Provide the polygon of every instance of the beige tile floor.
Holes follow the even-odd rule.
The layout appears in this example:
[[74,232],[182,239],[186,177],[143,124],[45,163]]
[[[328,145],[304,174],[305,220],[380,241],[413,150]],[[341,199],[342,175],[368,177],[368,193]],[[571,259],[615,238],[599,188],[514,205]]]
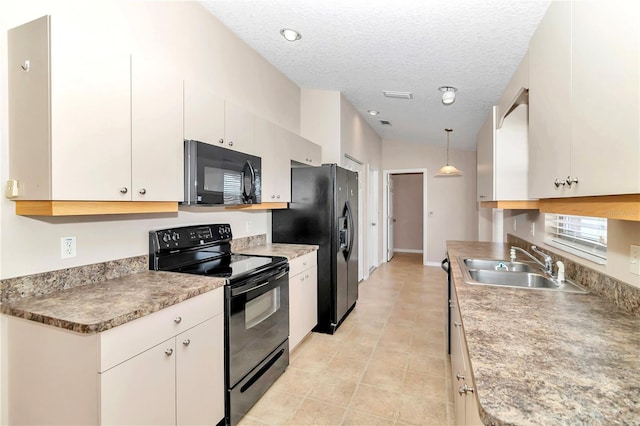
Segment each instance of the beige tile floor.
[[358,301],[356,307],[334,335],[311,333],[291,355],[290,365],[287,370],[240,422],[240,426],[270,425],[450,425],[454,423],[448,357],[446,351],[445,323],[446,275],[439,267],[422,267],[420,254],[396,254],[392,261],[382,265],[367,280],[360,283]]

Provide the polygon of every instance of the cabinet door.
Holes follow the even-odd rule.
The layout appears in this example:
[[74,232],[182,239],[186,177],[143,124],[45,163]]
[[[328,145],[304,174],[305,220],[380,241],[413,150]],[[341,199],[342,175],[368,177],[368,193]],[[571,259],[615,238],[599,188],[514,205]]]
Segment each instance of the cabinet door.
[[[52,17],[51,32],[51,99],[51,132],[52,200],[101,200],[108,201],[131,200],[131,140],[130,57],[128,52],[122,52],[104,45],[98,46],[86,45],[87,37],[72,24]],[[127,188],[126,193],[120,189]]]
[[225,131],[224,127],[225,107],[224,99],[216,96],[212,90],[203,83],[196,80],[185,80],[184,85],[184,139],[190,140],[194,140],[217,145],[224,142]]
[[452,307],[451,350],[451,366],[452,384],[455,409],[455,425],[465,425],[465,395],[458,394],[458,388],[464,386],[465,366],[463,352],[463,347],[464,339],[462,335],[462,325],[459,314],[457,303]]
[[250,154],[254,154],[254,116],[249,112],[232,103],[225,101],[225,135],[224,146],[230,149]]
[[304,271],[289,278],[289,346],[290,354],[300,342],[304,336],[303,332],[304,328],[300,318],[302,314],[303,295]]
[[321,146],[314,143],[310,141],[307,141],[307,153],[309,160],[309,164],[313,166],[320,166],[322,163],[322,159]]
[[478,134],[477,143],[477,199],[479,202],[486,201],[491,201],[495,200],[494,193],[494,150],[495,128],[495,115],[496,107],[493,106]]
[[100,423],[106,425],[174,425],[176,420],[175,411],[176,400],[175,383],[175,339],[172,338],[100,374],[100,408],[101,412]]
[[499,101],[496,113],[496,129],[500,129],[506,116],[516,104],[520,103],[519,99],[529,87],[529,54],[527,52],[521,61]]
[[554,179],[565,179],[570,174],[571,78],[571,2],[552,2],[530,42],[529,49],[529,184],[529,198],[550,198],[563,196],[566,190],[563,186],[555,188]]
[[177,425],[216,425],[224,416],[224,343],[223,339],[224,325],[223,315],[218,315],[181,334],[176,337],[176,386],[177,398],[176,411]]
[[263,202],[289,202],[291,199],[291,174],[290,170],[291,166],[289,158],[287,154],[287,140],[282,136],[286,136],[281,128],[259,117],[255,117],[255,153],[262,158],[262,198]]
[[304,278],[301,297],[303,309],[301,321],[303,324],[303,337],[307,335],[317,324],[317,265],[315,265],[303,272]]
[[168,61],[156,57],[150,58],[135,55],[132,59],[132,84],[131,88],[132,122],[132,179],[131,186],[133,201],[183,201],[183,84],[180,76],[174,75]]
[[571,192],[581,196],[636,193],[640,193],[640,93],[639,89],[640,79],[639,69],[640,53],[640,3],[636,1],[615,1],[609,2],[590,1],[573,3],[572,88],[572,115],[571,176],[579,178],[579,183],[572,188]]

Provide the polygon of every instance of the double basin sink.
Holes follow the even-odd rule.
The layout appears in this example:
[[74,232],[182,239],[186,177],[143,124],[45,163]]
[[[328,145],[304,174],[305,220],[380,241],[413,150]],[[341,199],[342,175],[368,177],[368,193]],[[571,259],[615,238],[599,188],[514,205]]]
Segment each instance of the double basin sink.
[[516,288],[538,289],[567,292],[576,293],[589,293],[585,289],[570,281],[566,280],[559,282],[553,278],[549,277],[539,266],[534,263],[505,260],[464,258],[459,258],[459,260],[465,281],[470,284],[489,285]]

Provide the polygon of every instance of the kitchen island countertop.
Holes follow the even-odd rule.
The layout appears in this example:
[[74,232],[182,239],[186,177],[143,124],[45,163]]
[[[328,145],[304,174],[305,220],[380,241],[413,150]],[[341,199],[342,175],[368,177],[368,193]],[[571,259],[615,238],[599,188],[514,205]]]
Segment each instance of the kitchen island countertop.
[[640,424],[640,318],[621,310],[612,303],[594,294],[581,294],[466,284],[457,257],[509,259],[509,248],[507,244],[458,241],[448,241],[447,246],[453,282],[457,295],[476,391],[473,395],[479,400],[480,416],[485,424],[498,425]]

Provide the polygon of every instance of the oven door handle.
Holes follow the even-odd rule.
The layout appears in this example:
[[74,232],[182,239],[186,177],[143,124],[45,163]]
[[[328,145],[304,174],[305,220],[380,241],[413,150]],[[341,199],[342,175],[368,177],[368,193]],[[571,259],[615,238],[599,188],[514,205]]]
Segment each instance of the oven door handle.
[[267,278],[268,280],[260,284],[256,285],[252,283],[246,284],[237,288],[231,290],[231,296],[233,297],[257,290],[279,280],[287,275],[289,271],[288,269],[282,272],[277,275]]

